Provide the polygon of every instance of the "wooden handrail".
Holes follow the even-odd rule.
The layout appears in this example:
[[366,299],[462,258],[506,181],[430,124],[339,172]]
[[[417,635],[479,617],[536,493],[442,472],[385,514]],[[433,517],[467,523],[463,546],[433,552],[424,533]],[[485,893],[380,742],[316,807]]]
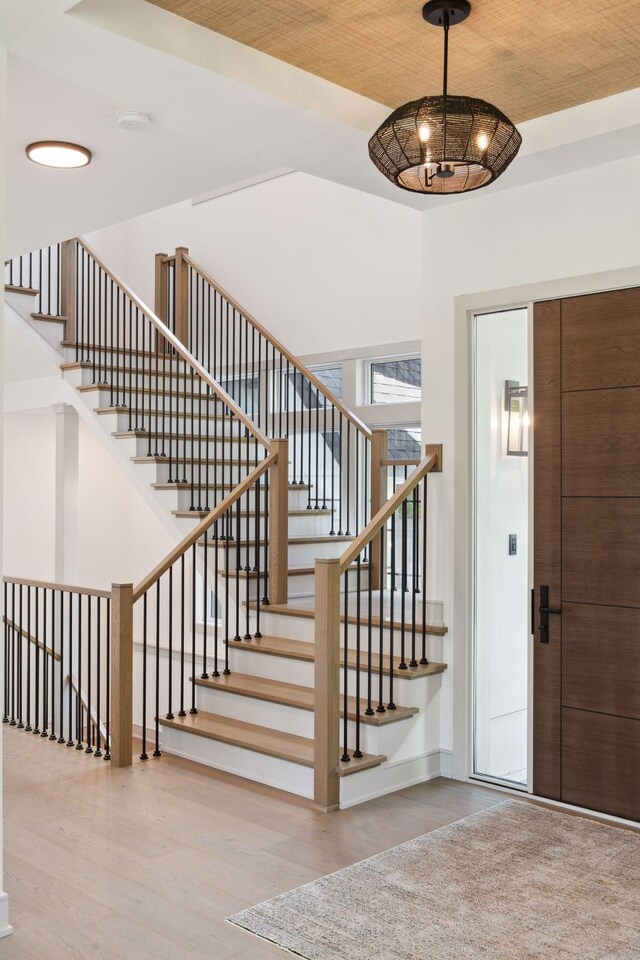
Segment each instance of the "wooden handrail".
[[389,467],[398,466],[418,466],[422,462],[418,459],[383,459],[380,461],[380,465]]
[[438,468],[440,457],[436,450],[425,457],[407,479],[398,487],[396,491],[343,553],[340,558],[339,570],[342,575],[382,528],[388,519],[392,516],[428,472]]
[[271,446],[269,440],[249,417],[242,410],[233,399],[187,349],[179,338],[177,338],[149,307],[145,305],[129,287],[109,270],[94,251],[82,238],[78,238],[78,243],[96,262],[104,272],[144,315],[178,354],[214,392],[217,398],[221,400],[235,415],[244,425],[252,436],[264,446],[266,450],[271,451]]
[[235,502],[278,460],[277,452],[271,452],[179,543],[135,588],[133,592],[133,603],[137,602],[154,584],[200,537],[216,520],[220,519]]
[[71,593],[103,598],[109,599],[112,596],[110,591],[101,590],[90,588],[53,582],[41,581],[31,579],[3,576],[3,582],[12,584],[42,588]]
[[268,332],[263,325],[250,314],[188,255],[184,252],[183,257],[187,264],[193,269],[236,310],[287,360],[328,400],[333,404],[335,408],[363,434],[367,439],[371,440],[372,433],[369,427],[354,414],[324,385],[320,379],[316,376],[279,341]]

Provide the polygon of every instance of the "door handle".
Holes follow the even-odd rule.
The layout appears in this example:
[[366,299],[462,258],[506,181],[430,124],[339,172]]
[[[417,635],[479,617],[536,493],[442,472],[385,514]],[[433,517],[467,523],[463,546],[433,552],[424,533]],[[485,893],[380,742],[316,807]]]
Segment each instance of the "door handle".
[[540,588],[539,622],[540,642],[549,643],[549,635],[548,618],[550,614],[555,615],[560,615],[562,611],[561,608],[549,607],[549,587],[543,584]]

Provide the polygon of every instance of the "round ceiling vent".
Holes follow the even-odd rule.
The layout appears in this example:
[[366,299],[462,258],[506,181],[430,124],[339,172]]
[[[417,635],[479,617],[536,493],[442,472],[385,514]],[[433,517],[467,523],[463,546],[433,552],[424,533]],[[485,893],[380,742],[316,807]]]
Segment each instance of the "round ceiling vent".
[[118,126],[122,129],[138,132],[146,130],[150,127],[151,120],[150,116],[144,113],[136,111],[120,111],[116,117]]

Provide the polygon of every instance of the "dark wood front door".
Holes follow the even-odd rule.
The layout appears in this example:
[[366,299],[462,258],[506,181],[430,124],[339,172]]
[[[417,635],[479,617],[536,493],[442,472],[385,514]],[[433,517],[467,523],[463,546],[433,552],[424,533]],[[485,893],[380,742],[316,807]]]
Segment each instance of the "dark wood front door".
[[[534,622],[534,734],[533,785],[536,794],[640,821],[640,289],[636,288],[539,303],[534,307]],[[541,605],[560,612],[540,612]]]

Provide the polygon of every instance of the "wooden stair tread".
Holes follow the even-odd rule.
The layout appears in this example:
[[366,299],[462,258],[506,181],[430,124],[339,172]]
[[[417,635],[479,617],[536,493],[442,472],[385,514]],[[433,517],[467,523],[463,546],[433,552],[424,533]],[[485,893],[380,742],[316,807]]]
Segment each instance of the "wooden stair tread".
[[[211,713],[201,711],[196,714],[188,714],[184,717],[177,716],[170,720],[160,717],[160,723],[164,726],[182,730],[193,734],[312,768],[314,759],[314,741],[311,739]],[[345,764],[337,759],[338,771],[340,775],[348,775],[381,764],[387,757],[366,755]]]
[[[354,540],[355,536],[321,535],[290,536],[288,540],[289,545],[311,544],[335,542],[350,542]],[[269,545],[269,540],[262,539],[258,542],[258,546],[262,547]],[[249,546],[254,547],[257,543],[253,537],[249,537]],[[269,612],[281,612],[275,605],[270,608]],[[246,547],[246,541],[243,536],[240,543],[241,548]],[[198,546],[204,547],[204,539],[197,540]],[[209,546],[213,542],[209,540],[206,542]],[[253,604],[250,604],[251,608],[255,608]],[[232,541],[233,546],[236,541]],[[224,545],[225,541],[221,541]]]
[[33,312],[31,315],[33,319],[63,324],[67,322],[68,318],[64,316],[58,315],[54,315],[37,312]]
[[[172,490],[175,489],[191,490],[191,482],[186,482],[159,482],[151,484],[152,489]],[[205,483],[196,485],[202,488],[207,487],[211,489],[228,489],[228,484],[223,484]],[[145,462],[159,459],[163,462],[169,462],[168,457],[160,458],[150,457],[144,457],[140,458],[132,458],[136,462]],[[289,492],[300,490],[307,490],[311,488],[307,485],[295,485],[289,484]]]
[[[154,366],[133,366],[128,365],[126,368],[122,367],[117,368],[120,375],[128,373],[156,377],[156,371]],[[173,373],[166,370],[159,369],[157,376],[166,378],[173,377],[173,379],[201,380],[199,374],[173,370]],[[85,369],[92,370],[95,364],[90,360],[76,360],[63,363],[60,366],[63,371],[75,369]],[[67,343],[62,345],[70,346]]]
[[[125,431],[114,431],[110,434],[115,438],[132,438],[147,439],[150,433],[145,430],[127,430]],[[244,436],[237,436],[225,437],[224,440],[209,436],[209,443],[231,443],[246,444],[250,442],[251,438]],[[175,441],[176,437],[175,433],[165,433],[153,431],[153,438],[157,436],[158,440],[168,440],[170,439]],[[200,438],[199,435],[193,438],[196,443]],[[206,436],[202,441],[206,443]],[[185,439],[181,437],[181,442]]]
[[5,284],[4,288],[5,292],[16,293],[24,294],[36,297],[41,292],[37,289],[31,288],[27,288],[15,285]]
[[[291,602],[287,604],[271,604],[267,612],[280,615],[310,619],[315,619],[315,610],[311,607],[300,607]],[[424,632],[429,635],[443,636],[448,632],[448,628],[443,625],[426,624]],[[371,619],[372,626],[378,628],[381,624],[380,617],[375,615]],[[355,625],[358,621],[355,614],[348,614],[348,622]],[[402,630],[402,622],[394,620],[393,625],[394,630]],[[360,620],[361,624],[368,623],[363,604],[363,609]],[[416,633],[422,635],[422,623],[416,623]],[[256,601],[250,601],[249,606],[252,610],[257,608]],[[383,626],[392,626],[391,621],[384,619]],[[340,622],[344,624],[345,616],[341,611]],[[343,539],[338,537],[328,537],[324,540]],[[405,622],[405,629],[411,629],[411,625]],[[362,591],[365,596],[367,591]],[[354,539],[350,537],[345,539]]]
[[[235,579],[235,578],[244,579],[256,579],[258,576],[258,571],[254,570],[248,571],[243,569],[239,571],[233,570],[222,570],[218,571],[220,576]],[[315,566],[288,566],[288,576],[294,576],[315,575]],[[361,563],[361,570],[369,570],[369,562]],[[266,573],[268,577],[269,570],[259,572],[261,577]],[[295,515],[296,511],[290,511],[289,515]],[[355,569],[355,563],[352,568]]]
[[[238,642],[233,640],[227,641],[233,649],[247,649],[253,652],[309,662],[314,662],[314,643],[290,638],[264,636]],[[448,664],[432,661],[425,665],[418,664],[415,668],[399,669],[400,658],[396,656],[394,660],[393,675],[402,679],[414,679],[443,673],[447,668]],[[348,669],[355,669],[357,662],[355,650],[349,649]],[[372,652],[372,672],[378,672],[380,661],[379,653]],[[383,654],[383,674],[388,675],[390,671],[390,658],[388,654]],[[341,646],[340,663],[344,666],[344,651]],[[365,669],[364,664],[364,653],[361,657],[361,670]],[[268,608],[263,607],[263,612]]]
[[[194,459],[190,457],[178,456],[169,457],[168,453],[155,455],[150,456],[146,455],[131,457],[131,460],[136,463],[154,462],[167,463],[182,463],[193,464],[196,469],[200,465],[206,469],[207,462],[211,467],[218,463],[219,470],[225,467],[246,467],[246,459],[221,459],[217,461],[213,459]],[[169,486],[173,487],[179,486],[175,483]],[[155,434],[151,433],[152,439],[155,439]],[[186,485],[190,488],[191,484],[188,481]],[[223,485],[228,488],[230,484]],[[234,482],[233,487],[237,486]]]
[[[171,513],[180,518],[188,518],[195,514],[203,518],[211,512],[210,510],[198,510],[192,511],[188,510],[175,510]],[[305,509],[291,510],[291,508],[288,512],[289,517],[296,516],[309,516],[310,512]],[[329,508],[316,511],[312,511],[314,516],[331,516],[332,512]],[[241,511],[241,517],[245,518],[250,517],[256,517],[255,511]],[[233,517],[237,517],[237,512],[234,510]]]
[[191,392],[162,390],[155,387],[130,385],[117,387],[107,383],[80,384],[75,388],[80,392],[86,393],[98,390],[108,391],[112,389],[120,394],[140,394],[165,396],[174,399],[186,400],[188,407],[193,399],[195,416],[197,412],[197,407],[201,401],[218,404],[223,407],[227,405],[213,393],[200,390],[191,394]]
[[[224,416],[213,414],[200,413],[195,409],[192,416],[191,410],[183,411],[170,411],[163,413],[159,409],[157,415],[158,420],[176,418],[199,420],[217,420],[222,422],[238,424],[244,429],[244,425],[234,416]],[[97,415],[118,414],[128,414],[146,416],[156,416],[156,412],[154,407],[141,408],[124,406],[113,406],[93,408]],[[202,434],[193,430],[194,439],[206,439]],[[210,435],[209,440],[216,439]]]
[[[212,689],[218,689],[228,693],[297,708],[308,711],[314,711],[314,691],[311,687],[250,675],[233,672],[230,674],[207,678],[196,677],[195,681],[196,685]],[[369,725],[380,726],[405,719],[418,713],[418,708],[398,706],[393,710],[366,716],[367,700],[360,699],[360,721]],[[356,719],[357,703],[356,697],[350,696],[348,700],[348,717],[352,720]],[[344,715],[341,697],[341,717]]]

